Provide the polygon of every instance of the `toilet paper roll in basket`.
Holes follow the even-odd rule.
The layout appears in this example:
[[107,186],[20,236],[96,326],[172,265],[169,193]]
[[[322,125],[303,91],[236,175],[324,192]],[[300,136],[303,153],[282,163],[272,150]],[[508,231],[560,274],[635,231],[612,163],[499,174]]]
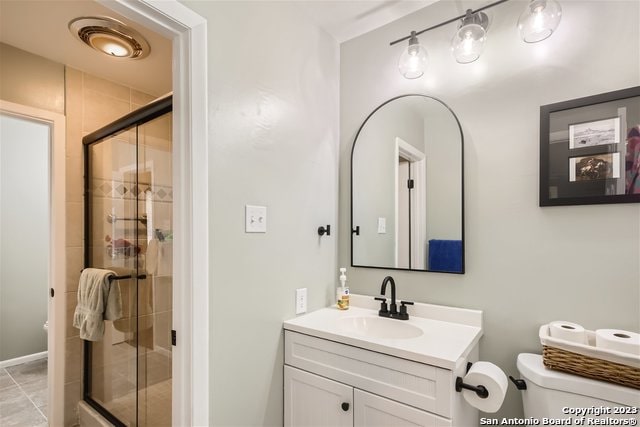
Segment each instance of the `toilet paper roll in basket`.
[[470,405],[484,412],[491,413],[497,412],[502,405],[508,388],[508,381],[506,375],[499,367],[492,363],[481,361],[473,364],[467,373],[463,378],[463,383],[473,386],[478,386],[482,385],[488,392],[488,396],[483,398],[474,391],[465,389],[462,390],[463,397]]
[[550,337],[561,339],[563,340],[580,344],[588,344],[586,330],[580,325],[571,322],[563,321],[554,321],[549,324]]
[[607,349],[640,356],[640,334],[632,332],[612,329],[599,329],[595,331],[596,339],[596,348]]

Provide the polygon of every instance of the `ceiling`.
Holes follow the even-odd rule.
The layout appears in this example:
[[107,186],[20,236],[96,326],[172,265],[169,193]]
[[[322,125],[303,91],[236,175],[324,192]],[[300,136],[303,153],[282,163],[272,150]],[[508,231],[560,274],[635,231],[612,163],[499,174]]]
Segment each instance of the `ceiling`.
[[[171,41],[126,19],[96,2],[89,0],[75,1],[53,0],[0,0],[0,41],[32,53],[106,79],[118,82],[153,95],[158,96],[171,91]],[[292,7],[329,33],[340,43],[380,27],[435,2],[435,0],[289,0]],[[74,38],[68,30],[68,21],[81,16],[111,16],[134,28],[146,38],[151,46],[151,55],[141,60],[127,60],[110,58],[99,52],[90,49]]]
[[[47,1],[19,0],[0,0],[0,41],[18,48],[97,76],[121,83],[152,95],[159,96],[171,91],[171,41],[128,20],[94,1],[69,1],[51,0]],[[149,57],[139,60],[115,59],[93,50],[74,38],[68,29],[68,22],[80,16],[110,16],[134,28],[144,36],[152,47]]]
[[437,1],[438,0],[318,0],[314,1],[299,1],[295,3],[304,10],[310,19],[330,34],[340,43],[344,42],[373,30],[410,14]]

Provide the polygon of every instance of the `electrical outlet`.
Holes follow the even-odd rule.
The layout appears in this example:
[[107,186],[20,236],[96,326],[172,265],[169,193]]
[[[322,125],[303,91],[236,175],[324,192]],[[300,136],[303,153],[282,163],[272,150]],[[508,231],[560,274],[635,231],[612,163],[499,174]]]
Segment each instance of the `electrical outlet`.
[[263,206],[259,206],[245,205],[245,233],[266,233],[267,229],[267,208]]
[[299,288],[301,289],[296,289],[296,314],[301,314],[306,312],[307,310],[307,288]]

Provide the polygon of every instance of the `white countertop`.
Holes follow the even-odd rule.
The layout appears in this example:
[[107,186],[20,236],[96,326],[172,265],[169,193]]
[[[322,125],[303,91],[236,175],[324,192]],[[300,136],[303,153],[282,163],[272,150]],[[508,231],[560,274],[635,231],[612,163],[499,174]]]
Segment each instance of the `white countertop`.
[[285,321],[283,325],[284,329],[382,353],[418,362],[453,370],[466,360],[469,353],[478,342],[482,334],[482,311],[472,310],[418,303],[409,307],[410,319],[405,321],[392,319],[387,319],[391,322],[406,322],[422,330],[422,335],[415,338],[398,339],[376,338],[359,334],[340,327],[340,319],[347,317],[370,316],[378,316],[377,308],[379,304],[372,297],[351,294],[351,307],[347,310],[340,310],[333,306],[325,308]]

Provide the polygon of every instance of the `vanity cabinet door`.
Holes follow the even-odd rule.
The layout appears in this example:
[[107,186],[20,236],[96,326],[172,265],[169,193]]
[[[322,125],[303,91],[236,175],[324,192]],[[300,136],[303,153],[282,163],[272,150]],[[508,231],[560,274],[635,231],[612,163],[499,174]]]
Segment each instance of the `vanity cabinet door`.
[[354,427],[414,427],[418,426],[427,427],[438,427],[451,426],[451,421],[433,414],[375,395],[356,389],[354,391]]
[[343,384],[288,366],[284,366],[284,387],[285,391],[284,402],[284,427],[290,427],[318,426],[345,427],[353,425],[353,388]]

